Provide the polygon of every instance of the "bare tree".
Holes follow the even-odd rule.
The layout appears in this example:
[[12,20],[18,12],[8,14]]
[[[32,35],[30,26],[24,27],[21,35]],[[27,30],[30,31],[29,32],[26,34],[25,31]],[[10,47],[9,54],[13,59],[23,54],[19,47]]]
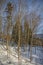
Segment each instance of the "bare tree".
[[28,45],[29,39],[29,24],[25,16],[24,27],[24,41],[26,42],[24,42],[26,46],[25,47],[29,46]]
[[0,37],[2,37],[2,17],[0,13]]
[[31,19],[30,17],[31,21],[30,22],[31,25],[32,35],[31,41],[30,52],[30,62],[32,59],[32,47],[33,43],[32,42],[33,38],[33,34],[37,31],[37,28],[40,22],[40,16],[38,15],[34,12],[30,13],[30,15]]
[[7,50],[7,56],[9,52],[9,47],[10,39],[11,37],[10,32],[12,25],[12,12],[13,8],[12,3],[9,2],[7,5],[7,6],[5,10],[6,14],[7,12],[7,18],[6,16],[7,20],[7,24],[6,27],[7,33],[6,31],[7,35],[6,38],[7,36],[7,42],[6,46]]
[[[29,34],[28,35],[29,36],[29,43],[30,43],[30,62],[32,60],[32,46],[33,44],[32,41],[33,41],[33,35],[34,35],[34,33],[36,33],[37,30],[37,28],[40,22],[40,16],[39,15],[37,15],[37,13],[34,12],[33,10],[30,14],[27,14],[25,15],[25,20],[27,22],[26,19],[27,17],[28,23],[29,23],[29,29],[28,29]],[[28,25],[27,26],[25,25],[25,31],[26,31],[26,28]],[[26,24],[26,23],[25,23]]]

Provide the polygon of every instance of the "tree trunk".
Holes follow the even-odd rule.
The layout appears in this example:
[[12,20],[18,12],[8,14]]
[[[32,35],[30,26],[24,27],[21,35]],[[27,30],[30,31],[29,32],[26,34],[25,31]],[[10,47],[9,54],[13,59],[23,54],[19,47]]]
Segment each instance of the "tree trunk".
[[32,60],[32,39],[31,37],[31,41],[30,50],[30,63]]

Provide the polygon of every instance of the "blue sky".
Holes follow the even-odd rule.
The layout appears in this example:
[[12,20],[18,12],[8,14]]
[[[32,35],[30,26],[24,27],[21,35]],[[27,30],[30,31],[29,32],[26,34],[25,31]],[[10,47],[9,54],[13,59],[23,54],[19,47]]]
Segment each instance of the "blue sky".
[[[37,33],[39,34],[43,33],[43,0],[21,0],[24,1],[23,5],[23,7],[25,2],[26,8],[24,8],[24,11],[30,13],[31,11],[35,11],[39,16],[40,14],[41,19],[40,23],[38,27]],[[2,16],[6,14],[3,14],[5,8],[8,2],[10,1],[14,4],[12,5],[16,4],[16,10],[17,12],[18,4],[18,0],[0,0],[5,2],[3,3],[2,3],[0,8],[0,12]]]

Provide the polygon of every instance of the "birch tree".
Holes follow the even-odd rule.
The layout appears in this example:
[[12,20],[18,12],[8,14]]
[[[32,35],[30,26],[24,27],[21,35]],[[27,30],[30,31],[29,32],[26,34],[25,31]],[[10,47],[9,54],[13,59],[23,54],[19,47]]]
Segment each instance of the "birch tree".
[[[30,14],[26,14],[25,17],[27,17],[28,23],[29,23],[29,35],[28,36],[29,36],[29,43],[30,43],[30,62],[32,60],[32,45],[34,44],[32,42],[33,41],[33,35],[34,35],[34,33],[36,33],[38,26],[40,22],[40,16],[39,15],[37,15],[37,13],[34,12],[34,11],[30,12]],[[25,27],[27,27],[26,25]],[[26,32],[26,29],[25,29]],[[26,18],[25,19],[26,19]],[[26,20],[25,20],[26,21]]]

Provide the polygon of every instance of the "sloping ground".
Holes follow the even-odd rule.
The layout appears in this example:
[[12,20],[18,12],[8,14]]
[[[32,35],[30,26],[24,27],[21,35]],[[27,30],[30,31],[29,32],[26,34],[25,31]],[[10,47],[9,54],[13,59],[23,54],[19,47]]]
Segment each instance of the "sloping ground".
[[22,56],[21,55],[20,60],[19,64],[18,63],[18,56],[14,48],[15,47],[10,47],[10,54],[7,58],[7,53],[5,49],[4,49],[2,45],[0,45],[0,65],[40,65],[41,64],[34,63],[36,64],[32,63],[31,63],[28,61],[30,60]]

